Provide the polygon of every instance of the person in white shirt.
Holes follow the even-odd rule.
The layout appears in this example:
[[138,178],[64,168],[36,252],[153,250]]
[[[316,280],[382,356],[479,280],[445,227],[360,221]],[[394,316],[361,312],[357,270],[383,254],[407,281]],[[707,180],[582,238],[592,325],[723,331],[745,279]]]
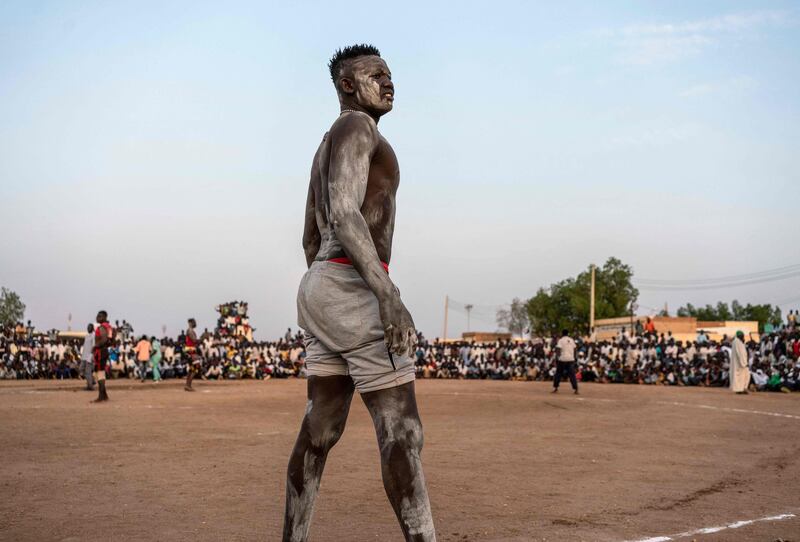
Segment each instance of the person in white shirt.
[[558,352],[556,371],[553,383],[554,387],[551,393],[557,393],[561,378],[565,372],[569,379],[575,394],[579,394],[575,370],[576,359],[575,357],[576,343],[569,335],[568,330],[562,330],[562,336],[559,340],[556,345]]
[[86,387],[88,391],[93,391],[94,379],[93,375],[94,367],[93,355],[94,343],[94,328],[93,324],[89,324],[87,328],[87,334],[84,340],[81,356],[80,370],[86,381]]

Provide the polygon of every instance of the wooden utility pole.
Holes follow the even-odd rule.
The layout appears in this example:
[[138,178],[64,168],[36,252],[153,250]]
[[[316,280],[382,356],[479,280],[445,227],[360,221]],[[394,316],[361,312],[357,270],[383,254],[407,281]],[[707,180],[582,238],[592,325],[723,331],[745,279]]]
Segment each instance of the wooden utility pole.
[[467,313],[468,322],[467,329],[468,332],[471,331],[470,326],[470,321],[471,311],[474,306],[473,304],[468,304],[464,306]]
[[593,263],[591,266],[591,275],[590,298],[590,335],[595,325],[595,266]]
[[448,314],[449,302],[449,298],[446,294],[445,302],[444,323],[443,336],[442,338],[443,342],[446,341],[447,336]]

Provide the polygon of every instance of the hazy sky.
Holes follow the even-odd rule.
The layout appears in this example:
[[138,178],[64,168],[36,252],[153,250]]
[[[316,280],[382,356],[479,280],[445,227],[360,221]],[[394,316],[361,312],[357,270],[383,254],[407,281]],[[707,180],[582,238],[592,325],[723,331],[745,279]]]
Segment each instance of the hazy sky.
[[[214,305],[231,299],[248,299],[258,338],[273,337],[295,323],[295,294],[305,265],[300,243],[310,161],[322,135],[337,116],[338,102],[325,65],[335,48],[356,42],[374,42],[388,62],[398,91],[394,109],[379,126],[398,154],[402,175],[391,273],[420,328],[429,336],[441,335],[444,295],[477,306],[472,328],[495,329],[492,306],[531,296],[536,290],[614,255],[632,265],[638,278],[689,279],[735,275],[800,263],[800,5],[796,2],[398,2],[383,10],[378,3],[282,2],[2,2],[0,10],[0,284],[19,292],[28,307],[26,316],[41,328],[64,327],[70,311],[78,329],[105,307],[113,320],[127,318],[138,331],[175,333],[193,315],[201,327],[214,325]],[[642,310],[736,299],[745,302],[786,302],[782,309],[800,308],[800,277],[765,284],[709,291],[641,291]],[[451,312],[450,335],[466,329],[464,315]]]

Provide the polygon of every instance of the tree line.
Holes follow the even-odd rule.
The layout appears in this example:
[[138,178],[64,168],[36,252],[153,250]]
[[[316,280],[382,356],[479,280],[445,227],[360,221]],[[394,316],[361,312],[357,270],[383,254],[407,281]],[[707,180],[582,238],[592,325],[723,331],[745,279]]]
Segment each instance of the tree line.
[[[537,336],[556,336],[565,328],[571,333],[586,335],[589,331],[591,267],[574,277],[566,278],[547,287],[540,287],[534,296],[526,300],[515,298],[508,307],[497,311],[496,320],[499,327],[519,336],[528,331]],[[636,313],[639,292],[633,283],[633,268],[614,257],[610,257],[603,265],[595,269],[595,319],[622,317]],[[745,306],[734,299],[730,304],[720,301],[715,306],[695,307],[690,302],[678,309],[677,316],[691,316],[703,321],[727,321],[735,320],[758,321],[761,332],[767,324],[778,326],[782,321],[780,308],[769,304],[754,305],[749,303]],[[670,316],[665,310],[658,316]]]

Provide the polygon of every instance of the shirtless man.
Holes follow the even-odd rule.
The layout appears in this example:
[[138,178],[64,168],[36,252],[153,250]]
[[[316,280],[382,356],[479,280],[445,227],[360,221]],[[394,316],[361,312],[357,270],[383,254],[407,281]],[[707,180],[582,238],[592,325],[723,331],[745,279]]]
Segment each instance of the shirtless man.
[[96,403],[100,403],[109,400],[105,385],[106,381],[106,366],[108,362],[109,355],[108,348],[112,344],[113,336],[113,329],[108,322],[107,313],[105,310],[100,310],[95,318],[98,325],[95,331],[95,338],[93,352],[93,357],[95,374],[94,375],[99,387],[98,397],[91,402]]
[[199,354],[198,350],[200,339],[198,339],[195,329],[197,324],[193,317],[188,320],[188,327],[185,333],[185,342],[184,351],[187,355],[189,359],[186,368],[187,372],[187,376],[184,389],[191,392],[195,391],[192,385],[194,375],[200,373],[202,366],[202,360]]
[[313,161],[305,217],[303,247],[309,268],[301,282],[298,294],[298,324],[305,330],[308,382],[306,414],[289,461],[283,541],[307,541],[315,499],[328,452],[343,433],[354,390],[358,390],[374,422],[380,451],[384,488],[407,541],[435,541],[434,527],[420,457],[424,437],[415,399],[413,353],[417,338],[414,323],[388,273],[394,227],[396,193],[399,182],[398,162],[392,148],[376,127],[381,116],[393,109],[394,89],[389,68],[375,47],[357,44],[336,52],[329,65],[339,98],[341,113],[319,146]]

